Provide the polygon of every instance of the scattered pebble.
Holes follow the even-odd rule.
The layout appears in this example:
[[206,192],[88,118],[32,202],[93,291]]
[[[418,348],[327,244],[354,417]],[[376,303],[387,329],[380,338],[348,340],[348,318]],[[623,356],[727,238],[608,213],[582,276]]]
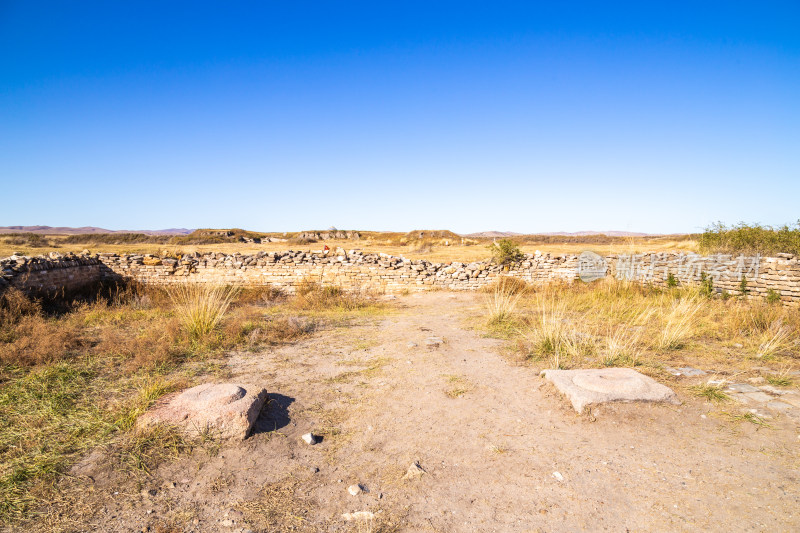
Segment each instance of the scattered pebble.
[[418,346],[417,344],[413,342],[409,342],[407,345],[408,348],[414,348]]
[[301,436],[302,440],[306,442],[307,444],[312,445],[313,445],[319,442],[319,440],[318,436],[312,434],[312,433],[308,433]]
[[362,487],[358,484],[354,484],[354,485],[349,486],[347,490],[352,496],[356,496],[357,495],[363,491]]
[[344,513],[342,516],[343,519],[347,521],[362,520],[372,520],[375,518],[375,514],[371,512],[367,511],[359,511],[352,513]]
[[434,348],[440,346],[444,342],[442,338],[436,337],[428,337],[424,342],[425,345],[430,348]]
[[403,479],[415,479],[420,477],[426,473],[424,469],[422,469],[418,462],[413,462],[409,467],[406,473],[403,477]]
[[557,481],[562,482],[564,481],[564,477],[563,476],[560,472],[556,471],[552,474]]

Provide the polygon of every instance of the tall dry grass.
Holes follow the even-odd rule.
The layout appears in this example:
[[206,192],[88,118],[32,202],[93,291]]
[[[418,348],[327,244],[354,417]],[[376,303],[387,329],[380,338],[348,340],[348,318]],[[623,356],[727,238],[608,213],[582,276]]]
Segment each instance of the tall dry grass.
[[[800,314],[796,309],[750,300],[707,297],[696,287],[661,289],[608,278],[591,284],[579,282],[538,286],[522,295],[514,305],[514,323],[519,324],[509,336],[493,327],[491,332],[510,339],[521,354],[534,359],[546,359],[555,366],[646,366],[658,369],[665,364],[721,368],[728,366],[739,371],[765,359],[800,368]],[[487,308],[486,317],[491,320],[492,310]]]
[[662,330],[657,342],[657,347],[662,350],[673,350],[683,347],[688,340],[693,336],[696,329],[694,319],[701,310],[703,302],[693,297],[689,297],[673,302],[670,306],[668,311],[664,314]]
[[168,293],[174,305],[175,312],[184,328],[193,339],[202,339],[213,331],[221,321],[239,291],[236,287],[228,286],[187,283],[170,288]]
[[515,310],[518,302],[524,292],[524,288],[516,284],[502,281],[510,278],[501,278],[501,281],[495,284],[485,297],[484,302],[487,311],[488,319],[490,325],[499,325],[512,319]]

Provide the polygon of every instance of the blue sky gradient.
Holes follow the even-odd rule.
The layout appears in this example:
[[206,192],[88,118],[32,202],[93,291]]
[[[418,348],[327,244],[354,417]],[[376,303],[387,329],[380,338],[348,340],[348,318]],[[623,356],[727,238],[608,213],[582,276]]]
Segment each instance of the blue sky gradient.
[[794,223],[800,215],[800,3],[656,3],[350,2],[130,2],[0,2],[0,225],[90,225],[118,229],[156,229],[170,227],[237,227],[265,231],[338,228],[397,230],[436,228],[465,232],[494,229],[528,232],[599,230],[690,233],[718,220],[726,222]]

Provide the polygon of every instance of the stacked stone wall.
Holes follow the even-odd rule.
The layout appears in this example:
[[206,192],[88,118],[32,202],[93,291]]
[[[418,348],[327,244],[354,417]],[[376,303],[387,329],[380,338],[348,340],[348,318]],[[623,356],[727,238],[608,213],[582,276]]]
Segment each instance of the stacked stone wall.
[[[104,254],[39,257],[13,257],[0,260],[0,288],[12,286],[35,291],[54,291],[77,288],[97,281],[127,279],[158,285],[189,282],[251,286],[274,286],[291,293],[306,280],[353,290],[370,290],[392,292],[438,289],[455,290],[476,290],[495,282],[500,276],[510,276],[535,284],[610,276],[639,283],[666,286],[672,281],[684,285],[696,284],[710,277],[715,291],[740,295],[742,276],[746,279],[747,295],[752,298],[766,297],[772,291],[787,305],[800,305],[800,263],[794,255],[782,254],[772,257],[757,257],[663,253],[610,255],[603,257],[593,254],[586,255],[528,254],[520,261],[506,265],[497,265],[486,262],[469,262],[434,263],[424,260],[412,260],[384,254],[367,254],[356,251],[343,255],[335,255],[297,251],[285,251],[248,255],[215,253],[186,255],[180,258],[160,257],[149,255]],[[591,270],[594,275],[587,278],[586,273]]]

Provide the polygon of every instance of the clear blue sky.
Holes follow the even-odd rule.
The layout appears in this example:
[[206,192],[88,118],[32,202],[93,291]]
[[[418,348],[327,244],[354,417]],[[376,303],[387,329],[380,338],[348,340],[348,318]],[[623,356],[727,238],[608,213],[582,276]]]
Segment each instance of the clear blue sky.
[[267,231],[338,228],[401,230],[432,228],[467,232],[492,229],[530,232],[616,229],[651,232],[697,231],[713,221],[779,224],[800,219],[800,2],[633,2],[381,2],[49,2],[0,1],[0,225],[91,225],[117,229],[156,229],[170,227],[238,227]]

